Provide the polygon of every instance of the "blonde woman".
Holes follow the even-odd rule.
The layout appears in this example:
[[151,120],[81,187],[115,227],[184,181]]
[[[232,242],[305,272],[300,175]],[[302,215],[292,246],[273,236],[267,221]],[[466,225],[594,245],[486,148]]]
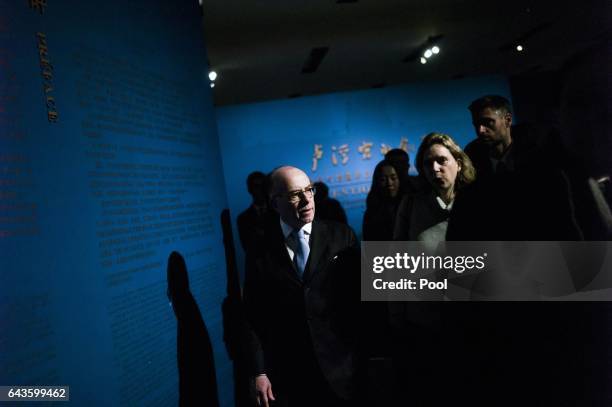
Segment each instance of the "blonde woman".
[[423,140],[418,150],[416,160],[416,166],[420,176],[426,181],[428,188],[417,194],[405,196],[400,205],[396,220],[394,235],[394,240],[402,240],[423,241],[434,244],[445,240],[446,230],[448,223],[449,214],[458,191],[475,180],[475,170],[470,159],[461,149],[450,136],[440,133],[430,133]]

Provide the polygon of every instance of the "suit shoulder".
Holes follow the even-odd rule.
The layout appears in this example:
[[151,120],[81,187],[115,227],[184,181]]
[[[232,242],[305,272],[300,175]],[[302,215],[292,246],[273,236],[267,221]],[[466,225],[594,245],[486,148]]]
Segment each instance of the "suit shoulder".
[[464,151],[476,148],[478,148],[479,144],[480,144],[478,139],[473,139],[465,146]]
[[319,226],[326,228],[330,230],[341,231],[351,231],[351,228],[347,225],[343,223],[333,220],[316,220],[315,222],[319,224]]
[[237,222],[241,222],[245,220],[249,217],[251,207],[248,208],[238,214],[237,218]]
[[471,155],[478,156],[488,156],[488,149],[486,145],[478,138],[471,141],[465,146],[464,151],[467,155],[471,157]]

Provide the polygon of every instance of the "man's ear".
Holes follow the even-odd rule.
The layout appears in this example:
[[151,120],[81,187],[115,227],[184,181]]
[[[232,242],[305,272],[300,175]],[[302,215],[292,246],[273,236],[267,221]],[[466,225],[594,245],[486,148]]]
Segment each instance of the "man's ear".
[[507,128],[511,127],[512,123],[512,113],[508,112],[507,112],[504,117],[504,121],[506,125]]
[[276,211],[278,211],[276,200],[274,197],[270,197],[272,198],[269,198],[269,203],[270,207],[274,209]]

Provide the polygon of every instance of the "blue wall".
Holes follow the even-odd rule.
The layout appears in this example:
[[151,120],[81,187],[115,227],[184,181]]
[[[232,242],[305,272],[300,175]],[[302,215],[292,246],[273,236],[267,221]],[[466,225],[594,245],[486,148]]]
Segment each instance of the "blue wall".
[[[383,156],[381,149],[400,147],[403,140],[413,162],[421,138],[429,132],[436,131],[450,134],[462,147],[475,136],[467,107],[472,100],[484,94],[493,93],[504,95],[510,99],[510,89],[505,77],[492,76],[460,80],[401,85],[383,88],[217,108],[216,113],[230,210],[233,219],[250,204],[245,181],[248,174],[255,170],[268,171],[282,164],[294,165],[307,171],[312,180],[321,180],[330,186],[330,194],[340,200],[346,210],[350,225],[360,234],[366,196],[370,186],[372,172],[376,164]],[[321,154],[314,168],[315,145],[319,145]],[[239,248],[239,265],[243,264],[242,252]],[[363,153],[370,144],[370,157]]]
[[192,290],[211,334],[222,406],[233,406],[231,368],[222,339],[221,303],[225,295],[226,276],[219,216],[226,203],[219,148],[207,74],[206,57],[202,36],[200,11],[196,0],[66,1],[37,2],[2,0],[0,4],[0,291],[0,380],[3,385],[69,385],[74,405],[174,405],[178,403],[178,379],[176,361],[176,321],[166,295],[166,261],[171,251],[178,250],[187,260]]

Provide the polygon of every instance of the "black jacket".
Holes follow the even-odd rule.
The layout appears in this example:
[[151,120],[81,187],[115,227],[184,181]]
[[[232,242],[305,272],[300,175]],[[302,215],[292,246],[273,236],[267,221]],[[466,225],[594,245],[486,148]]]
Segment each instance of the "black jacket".
[[348,226],[334,222],[314,221],[310,238],[310,253],[302,280],[298,275],[286,249],[281,228],[278,220],[268,225],[263,250],[247,254],[247,262],[244,291],[244,299],[248,322],[247,345],[252,361],[252,374],[267,373],[275,387],[275,380],[291,377],[291,380],[299,380],[302,366],[307,365],[315,359],[329,385],[340,397],[348,398],[352,392],[352,377],[355,367],[354,352],[354,334],[350,326],[350,304],[354,302],[351,296],[354,288],[341,289],[348,284],[354,287],[359,285],[359,267],[343,267],[338,261],[342,256],[342,252],[356,245],[355,235]]

